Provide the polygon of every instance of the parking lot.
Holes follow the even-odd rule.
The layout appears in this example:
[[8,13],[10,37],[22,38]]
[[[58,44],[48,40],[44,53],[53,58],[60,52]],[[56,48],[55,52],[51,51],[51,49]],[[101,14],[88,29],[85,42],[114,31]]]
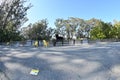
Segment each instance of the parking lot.
[[[84,44],[65,46],[47,47],[48,48],[42,47],[37,47],[39,48],[31,47],[14,47],[4,46],[0,46],[0,80],[120,80],[120,44],[119,42],[115,42],[111,43],[103,42],[105,43],[88,44]],[[30,72],[33,68],[34,69],[40,70],[39,71],[38,75],[31,75]]]

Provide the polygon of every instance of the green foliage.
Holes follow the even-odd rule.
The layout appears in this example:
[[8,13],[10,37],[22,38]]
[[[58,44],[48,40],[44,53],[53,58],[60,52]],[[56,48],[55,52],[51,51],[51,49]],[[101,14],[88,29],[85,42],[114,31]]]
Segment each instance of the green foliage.
[[[43,20],[36,23],[32,25],[31,26],[28,31],[26,31],[29,37],[29,39],[34,39],[34,40],[38,39],[43,40],[43,39],[48,40],[51,38],[52,34],[56,33],[60,34],[64,36],[68,35],[67,36],[68,39],[73,38],[71,37],[75,34],[73,33],[77,34],[77,38],[88,37],[86,38],[97,39],[112,39],[110,38],[120,39],[120,22],[118,21],[117,20],[113,26],[111,23],[106,23],[100,20],[96,19],[84,20],[83,19],[70,17],[71,18],[69,18],[66,20],[58,18],[60,19],[56,19],[55,24],[56,26],[56,30],[51,29],[53,28],[49,28],[48,30],[47,24],[48,24],[46,20]],[[47,25],[44,25],[45,24]],[[53,32],[54,30],[54,33]]]
[[120,21],[116,21],[115,19],[114,24],[114,30],[116,31],[114,31],[116,35],[116,38],[119,39],[120,39]]
[[101,27],[94,27],[90,32],[91,39],[95,40],[96,39],[104,39],[105,37],[104,33],[102,31]]
[[47,19],[42,19],[44,20],[40,20],[40,21],[33,24],[27,26],[29,27],[25,28],[27,29],[23,31],[27,33],[25,33],[22,35],[26,34],[28,37],[28,39],[37,40],[45,40],[43,39],[48,40],[51,38],[53,30],[52,28],[48,28],[47,24],[48,25]]
[[72,38],[75,32],[76,34],[77,30],[77,29],[79,25],[79,20],[81,19],[77,18],[71,17],[66,20],[62,19],[59,18],[57,20],[56,18],[55,25],[57,29],[57,33],[62,35],[65,36],[66,35],[68,39]]
[[109,23],[107,23],[101,22],[102,26],[101,25],[103,33],[104,34],[106,39],[110,39],[111,38],[111,34],[110,34],[112,30],[112,25]]
[[91,39],[108,39],[115,38],[115,34],[116,36],[115,31],[115,30],[112,25],[111,23],[104,23],[103,21],[99,21],[99,23],[97,23],[95,27],[90,31]]
[[[76,34],[78,35],[75,37],[80,38],[81,38],[85,37],[93,39],[112,39],[110,38],[120,39],[120,22],[118,21],[117,20],[113,26],[111,23],[106,23],[100,20],[96,19],[84,20],[83,19],[70,17],[71,18],[69,18],[66,20],[58,18],[55,22],[56,30],[51,28],[48,29],[47,24],[48,24],[46,20],[43,20],[36,23],[32,25],[31,26],[29,29],[29,30],[23,32],[27,32],[27,33],[29,37],[29,39],[35,39],[33,40],[40,39],[40,40],[43,39],[41,40],[45,39],[47,40],[51,38],[52,34],[57,33],[62,35],[65,36],[66,36],[66,34],[68,39],[72,38],[73,35]],[[44,25],[45,24],[47,25]]]
[[20,35],[20,34],[18,30],[24,23],[28,20],[26,16],[27,14],[27,10],[30,9],[31,5],[29,5],[25,7],[24,4],[26,1],[24,0],[5,0],[1,2],[0,7],[0,42],[5,42],[20,40],[24,38]]
[[20,32],[17,32],[9,31],[5,29],[6,30],[0,30],[0,35],[1,39],[0,37],[0,42],[5,42],[16,41],[23,40],[23,36],[20,35]]

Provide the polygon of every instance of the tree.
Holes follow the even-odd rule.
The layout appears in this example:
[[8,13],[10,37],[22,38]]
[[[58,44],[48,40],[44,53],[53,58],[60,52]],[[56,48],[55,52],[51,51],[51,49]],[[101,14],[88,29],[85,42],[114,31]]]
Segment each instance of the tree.
[[103,21],[99,21],[99,23],[98,21],[96,25],[95,23],[95,27],[91,30],[90,35],[91,35],[91,39],[111,39],[112,37],[113,32],[112,29],[113,27],[111,23],[104,23]]
[[101,22],[102,26],[101,25],[103,33],[104,34],[106,39],[111,39],[112,37],[112,35],[110,34],[112,30],[112,26],[113,27],[111,23],[107,23]]
[[41,20],[33,24],[28,25],[28,27],[26,31],[28,33],[26,33],[29,39],[36,40],[41,40],[45,39],[46,40],[50,40],[51,36],[52,38],[52,33],[53,29],[52,28],[48,28],[48,23],[47,19],[42,19],[44,20]]
[[[77,38],[86,37],[86,38],[99,39],[107,39],[116,38],[114,37],[119,38],[119,33],[120,35],[119,30],[120,32],[119,27],[119,25],[115,25],[115,27],[110,23],[106,23],[98,19],[93,18],[89,20],[85,20],[78,18],[70,17],[66,20],[58,18],[60,19],[56,19],[55,26],[56,24],[57,29],[57,33],[64,35],[62,36],[67,35],[68,40],[69,39],[72,38],[73,34],[75,33],[77,34]],[[117,24],[119,24],[118,22]]]
[[0,16],[1,14],[0,19],[0,29],[2,33],[3,34],[0,34],[1,35],[0,42],[6,41],[17,40],[14,38],[16,38],[16,34],[18,34],[17,36],[19,36],[19,33],[18,29],[28,20],[26,16],[27,14],[27,10],[30,9],[31,5],[29,3],[29,5],[25,7],[24,4],[24,3],[28,1],[24,0],[4,0],[0,5]]
[[98,27],[94,27],[90,32],[90,38],[94,40],[99,39],[104,39],[105,37],[105,36],[100,26],[96,26]]
[[59,18],[57,19],[56,19],[55,23],[54,23],[56,27],[56,33],[59,34],[63,35],[64,36],[65,35],[65,31],[64,20]]
[[116,36],[114,36],[118,39],[120,39],[120,21],[114,20],[114,28],[113,29],[115,30],[113,30]]
[[70,17],[66,20],[58,18],[60,19],[56,19],[55,23],[57,30],[58,33],[64,36],[66,35],[67,37],[67,39],[71,39],[73,36],[77,31],[78,25],[79,25],[78,18]]

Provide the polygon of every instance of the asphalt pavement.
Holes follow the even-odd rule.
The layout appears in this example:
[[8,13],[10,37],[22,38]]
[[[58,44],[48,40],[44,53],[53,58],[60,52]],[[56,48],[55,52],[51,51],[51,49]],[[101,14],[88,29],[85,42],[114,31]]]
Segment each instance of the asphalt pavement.
[[[101,42],[94,44],[85,44],[65,46],[47,47],[48,48],[40,47],[37,48],[33,47],[18,47],[0,46],[0,80],[120,80],[120,42],[106,43],[108,42],[100,43]],[[36,69],[39,70],[39,71],[38,75],[31,75],[30,72],[32,69]]]

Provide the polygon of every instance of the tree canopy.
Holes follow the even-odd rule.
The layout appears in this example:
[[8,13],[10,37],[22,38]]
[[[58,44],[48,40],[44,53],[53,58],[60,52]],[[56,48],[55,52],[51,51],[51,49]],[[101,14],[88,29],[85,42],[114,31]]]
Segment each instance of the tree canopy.
[[24,38],[34,40],[44,40],[42,39],[50,40],[50,38],[54,35],[52,34],[56,34],[56,33],[61,35],[68,39],[72,39],[75,34],[78,40],[78,38],[83,38],[98,39],[112,39],[110,38],[120,39],[120,21],[115,20],[114,23],[115,24],[109,23],[107,23],[101,20],[93,18],[89,20],[85,20],[80,18],[74,17],[70,17],[67,19],[65,19],[59,18],[55,20],[55,24],[56,28],[49,27],[48,24],[49,23],[47,19],[43,19],[32,24],[30,24],[26,27],[23,27],[21,33],[20,30],[19,30],[24,23],[28,20],[27,15],[27,11],[32,7],[31,4],[25,6],[26,0],[3,0],[0,4],[0,42],[16,41],[24,39]]
[[24,3],[28,1],[22,0],[3,0],[0,5],[0,42],[4,42],[16,40],[20,40],[20,35],[19,35],[20,33],[18,29],[29,19],[25,16],[27,15],[27,10],[30,9],[31,5],[29,5],[25,7],[24,4]]
[[53,33],[53,29],[48,27],[48,23],[47,19],[43,19],[33,24],[29,24],[27,28],[26,26],[26,29],[23,29],[26,31],[22,31],[25,33],[23,34],[25,37],[25,34],[27,38],[33,40],[41,40],[45,39],[46,40],[50,40],[50,38],[51,38]]

